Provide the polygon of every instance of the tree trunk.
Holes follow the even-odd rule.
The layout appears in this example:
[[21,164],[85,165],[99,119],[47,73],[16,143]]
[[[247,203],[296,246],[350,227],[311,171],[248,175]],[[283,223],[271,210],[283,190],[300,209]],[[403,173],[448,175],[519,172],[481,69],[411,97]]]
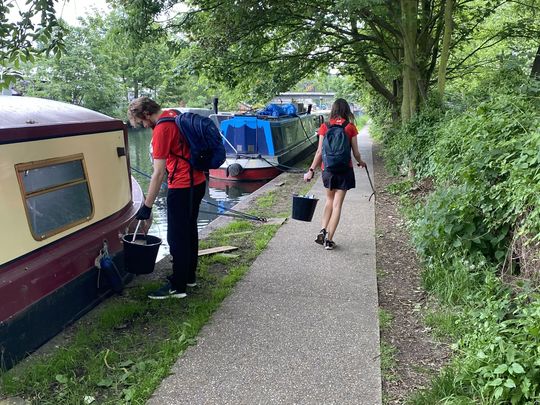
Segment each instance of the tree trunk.
[[533,78],[540,79],[540,45],[539,47],[536,54],[531,71],[531,78]]
[[453,19],[452,21],[453,6],[454,0],[446,0],[444,16],[444,30],[438,74],[438,88],[439,96],[442,100],[444,96],[445,85],[446,81],[446,73],[448,62],[450,49],[450,45],[453,28]]
[[138,80],[134,80],[134,98],[138,98],[139,96],[139,85]]
[[418,100],[418,92],[417,71],[416,60],[417,54],[416,50],[417,28],[417,0],[401,0],[402,24],[404,58],[403,73],[403,95],[401,111],[402,121],[404,123],[408,122],[416,112]]

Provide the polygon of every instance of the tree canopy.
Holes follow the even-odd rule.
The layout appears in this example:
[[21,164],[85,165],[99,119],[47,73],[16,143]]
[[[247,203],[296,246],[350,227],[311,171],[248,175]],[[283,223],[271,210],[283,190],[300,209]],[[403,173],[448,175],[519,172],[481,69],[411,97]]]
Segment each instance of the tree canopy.
[[[15,5],[13,1],[0,2],[0,88],[9,86],[10,83],[14,83],[21,76],[18,70],[21,63],[33,61],[36,55],[53,53],[60,57],[63,49],[63,36],[64,32],[55,15],[55,0],[32,0],[27,2],[28,8],[24,11],[18,11],[19,17],[17,21],[13,21],[9,18],[10,12],[14,11]],[[40,48],[35,47],[38,42],[44,45]]]
[[[431,93],[438,89],[439,96],[443,97],[446,81],[464,77],[493,62],[502,52],[527,54],[531,64],[540,46],[539,0],[384,0],[323,0],[315,2],[304,0],[191,0],[180,14],[169,14],[179,0],[110,0],[115,11],[107,20],[101,52],[105,52],[112,70],[132,95],[138,95],[141,88],[166,95],[168,89],[181,87],[200,79],[207,90],[224,86],[248,100],[270,98],[278,92],[290,89],[301,80],[318,72],[336,71],[343,76],[351,77],[356,86],[371,94],[391,111],[395,121],[401,117],[404,123],[423,106]],[[62,52],[64,29],[55,21],[53,0],[30,0],[31,7],[18,24],[7,23],[6,16],[7,5],[1,8],[2,29],[13,34],[2,42],[4,72],[13,72],[20,61],[31,61],[37,53]],[[42,15],[41,26],[29,24],[30,15]],[[96,18],[88,24],[98,23],[100,19]]]

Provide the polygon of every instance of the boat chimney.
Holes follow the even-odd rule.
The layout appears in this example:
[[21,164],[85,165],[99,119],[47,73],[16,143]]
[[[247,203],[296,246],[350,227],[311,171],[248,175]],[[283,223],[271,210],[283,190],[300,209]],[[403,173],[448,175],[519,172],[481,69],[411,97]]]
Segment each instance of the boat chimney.
[[212,102],[213,106],[214,113],[217,114],[218,114],[218,97],[214,97]]

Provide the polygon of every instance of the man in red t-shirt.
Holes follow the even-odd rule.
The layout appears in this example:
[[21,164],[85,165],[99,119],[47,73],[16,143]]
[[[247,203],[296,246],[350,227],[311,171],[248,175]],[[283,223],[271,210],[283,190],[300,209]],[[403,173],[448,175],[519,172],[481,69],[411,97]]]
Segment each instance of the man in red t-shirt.
[[[206,178],[204,172],[196,170],[190,170],[190,150],[188,141],[180,132],[174,121],[157,122],[163,118],[175,117],[178,113],[173,110],[163,111],[156,102],[147,97],[141,97],[132,101],[129,106],[128,113],[131,124],[136,127],[140,125],[153,129],[152,138],[153,172],[144,204],[137,213],[136,220],[147,220],[150,216],[152,207],[161,187],[163,178],[168,172],[167,215],[167,238],[173,260],[173,273],[166,284],[158,290],[147,295],[150,299],[182,298],[186,297],[186,287],[196,287],[196,270],[198,258],[198,236],[197,219],[201,202],[206,190]],[[193,188],[191,188],[191,172],[193,176]]]

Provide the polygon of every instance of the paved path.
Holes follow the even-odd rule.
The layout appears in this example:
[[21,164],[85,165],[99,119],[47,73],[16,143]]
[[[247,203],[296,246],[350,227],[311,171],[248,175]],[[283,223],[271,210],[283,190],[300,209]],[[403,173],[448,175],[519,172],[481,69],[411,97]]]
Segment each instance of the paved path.
[[[339,227],[334,239],[338,246],[334,251],[326,251],[313,241],[320,228],[324,191],[320,177],[310,192],[321,198],[312,223],[290,220],[281,227],[266,249],[256,260],[247,274],[200,333],[197,345],[189,348],[173,367],[171,376],[165,379],[149,401],[150,405],[179,404],[381,404],[381,383],[379,353],[378,304],[375,267],[374,204],[367,201],[371,191],[364,169],[356,169],[357,188],[347,194]],[[358,137],[362,158],[372,167],[371,145],[366,129]]]

